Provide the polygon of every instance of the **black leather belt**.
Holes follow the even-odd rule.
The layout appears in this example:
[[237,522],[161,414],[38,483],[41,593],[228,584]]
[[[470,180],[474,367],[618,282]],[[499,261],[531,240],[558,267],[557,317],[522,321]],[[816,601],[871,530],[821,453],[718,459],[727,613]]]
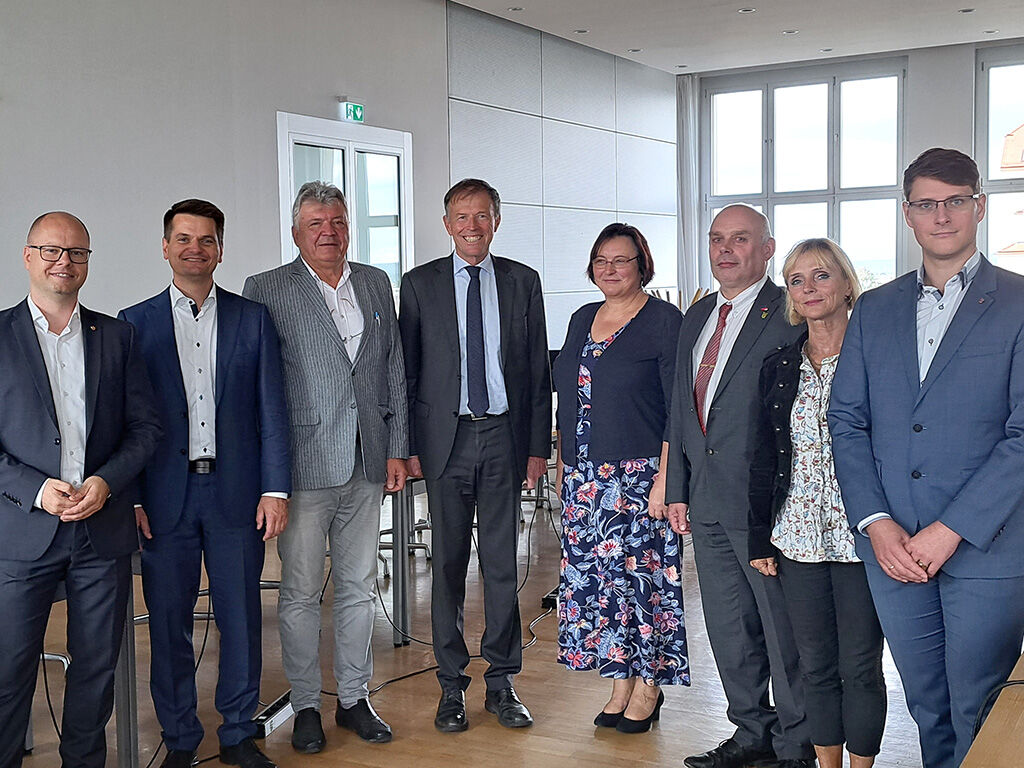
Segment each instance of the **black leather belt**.
[[198,474],[209,474],[214,472],[216,467],[216,458],[204,458],[202,459],[190,460],[188,464],[190,472]]
[[480,416],[469,414],[459,416],[459,420],[464,421],[476,422],[491,419],[503,418],[507,416],[507,412],[500,414],[487,414]]

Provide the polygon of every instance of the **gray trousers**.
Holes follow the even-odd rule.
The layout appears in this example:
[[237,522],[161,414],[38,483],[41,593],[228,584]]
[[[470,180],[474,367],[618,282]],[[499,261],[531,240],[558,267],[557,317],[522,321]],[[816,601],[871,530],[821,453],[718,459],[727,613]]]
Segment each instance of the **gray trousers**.
[[383,485],[366,480],[359,450],[351,479],[341,486],[292,492],[288,525],[277,541],[282,564],[278,607],[284,671],[291,685],[291,702],[295,711],[308,708],[320,709],[322,680],[319,658],[321,611],[319,600],[325,576],[325,542],[329,542],[333,581],[334,671],[340,705],[348,708],[367,696],[372,670],[371,640],[375,610],[376,558]]

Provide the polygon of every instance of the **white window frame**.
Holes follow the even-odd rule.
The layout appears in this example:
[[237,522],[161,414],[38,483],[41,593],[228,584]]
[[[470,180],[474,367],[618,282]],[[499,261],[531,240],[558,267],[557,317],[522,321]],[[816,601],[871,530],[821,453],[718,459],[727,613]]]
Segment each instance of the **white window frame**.
[[277,111],[277,135],[281,256],[282,264],[292,261],[297,255],[291,232],[292,225],[291,212],[294,196],[293,145],[307,144],[344,150],[345,196],[349,200],[350,236],[349,254],[359,254],[358,238],[361,228],[357,220],[358,212],[353,202],[357,177],[356,168],[356,153],[360,151],[393,155],[399,157],[400,271],[403,275],[408,267],[415,264],[414,245],[412,136],[409,132]]
[[[978,48],[977,55],[975,134],[976,160],[980,170],[982,191],[988,194],[1024,192],[1024,178],[1008,179],[989,179],[989,70],[993,67],[1024,64],[1024,43],[1006,46]],[[978,238],[979,248],[984,254],[989,254],[987,217],[979,229]]]
[[[713,210],[737,202],[759,205],[773,223],[775,205],[826,202],[829,208],[827,237],[838,240],[840,202],[889,198],[902,199],[901,173],[904,166],[906,120],[904,112],[907,65],[905,56],[808,67],[791,67],[705,77],[701,80],[700,144],[701,234],[705,235],[710,229]],[[897,124],[896,183],[888,186],[841,188],[839,182],[841,139],[839,132],[841,82],[891,76],[897,77]],[[828,124],[829,135],[826,188],[812,191],[774,192],[774,88],[828,83],[830,88]],[[762,188],[760,194],[712,195],[712,100],[716,94],[752,90],[762,90]],[[899,275],[908,268],[908,244],[904,227],[897,228],[895,275]],[[698,257],[697,272],[700,286],[715,285],[707,258]]]

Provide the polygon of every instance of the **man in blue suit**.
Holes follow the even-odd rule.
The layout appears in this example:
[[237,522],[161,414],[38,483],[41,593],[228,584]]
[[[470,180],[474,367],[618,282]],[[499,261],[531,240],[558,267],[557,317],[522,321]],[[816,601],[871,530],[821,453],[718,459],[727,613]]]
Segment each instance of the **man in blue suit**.
[[78,768],[104,768],[106,752],[104,728],[112,712],[114,669],[121,643],[131,579],[130,555],[139,546],[131,509],[136,479],[160,438],[160,426],[133,328],[78,304],[78,294],[87,277],[91,253],[89,235],[82,221],[68,213],[55,212],[41,215],[30,228],[22,256],[30,281],[29,296],[16,306],[0,312],[0,616],[5,625],[0,635],[0,767],[20,767],[46,625],[57,584],[64,582],[67,596],[67,640],[72,662],[67,672],[60,749],[61,763]]
[[857,529],[857,554],[865,561],[872,594],[916,723],[926,768],[956,768],[971,744],[973,722],[988,692],[1006,679],[1019,656],[1024,635],[1024,367],[1024,278],[994,266],[977,250],[976,236],[986,205],[975,162],[959,151],[935,148],[922,153],[904,172],[904,216],[922,249],[921,268],[862,296],[853,312],[834,379],[829,416],[837,474],[851,525]]
[[143,588],[150,615],[152,658],[150,688],[168,752],[163,767],[189,768],[205,732],[198,718],[192,641],[193,613],[199,587],[201,561],[205,557],[213,609],[220,634],[219,675],[215,703],[224,721],[218,730],[221,762],[251,768],[274,766],[253,742],[262,661],[260,580],[266,542],[281,533],[287,522],[287,498],[291,491],[289,433],[277,332],[266,307],[214,286],[213,272],[222,259],[224,215],[213,203],[192,199],[176,203],[164,216],[163,253],[174,275],[169,289],[120,313],[136,328],[166,434],[145,471],[135,518],[145,539],[142,557]]

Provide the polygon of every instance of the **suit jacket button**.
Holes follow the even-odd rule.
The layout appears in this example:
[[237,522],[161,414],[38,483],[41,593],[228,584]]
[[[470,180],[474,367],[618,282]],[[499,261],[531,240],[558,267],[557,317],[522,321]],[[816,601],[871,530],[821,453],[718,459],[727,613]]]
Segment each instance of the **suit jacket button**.
[[779,388],[783,388],[785,387],[785,383],[783,382],[779,382],[778,385]]
[[187,450],[183,448],[181,449],[180,450],[180,454],[183,455],[187,455]]
[[789,360],[782,360],[781,363],[783,366],[788,365]]
[[358,405],[354,402],[352,402],[349,407],[354,410],[357,406]]
[[919,479],[922,477],[922,473],[917,470],[915,470],[911,472],[911,477],[914,479]]
[[714,450],[709,448],[708,450],[707,448],[707,455],[714,455]]
[[923,426],[920,424],[914,424],[912,428],[914,432],[920,432],[923,430]]
[[60,437],[58,437],[54,439],[54,445],[58,445],[58,447],[61,443],[61,441]]

